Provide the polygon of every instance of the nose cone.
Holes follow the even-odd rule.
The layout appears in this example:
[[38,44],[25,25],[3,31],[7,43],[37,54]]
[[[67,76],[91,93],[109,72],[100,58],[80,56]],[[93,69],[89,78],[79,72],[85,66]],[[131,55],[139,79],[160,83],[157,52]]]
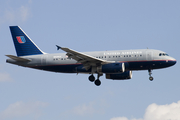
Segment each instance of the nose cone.
[[177,61],[175,61],[177,60],[171,57],[168,61],[168,62],[171,66],[175,65]]
[[175,60],[171,62],[173,63],[171,64],[175,65],[177,61]]
[[170,61],[170,63],[172,66],[176,64],[177,61],[175,59],[174,61]]

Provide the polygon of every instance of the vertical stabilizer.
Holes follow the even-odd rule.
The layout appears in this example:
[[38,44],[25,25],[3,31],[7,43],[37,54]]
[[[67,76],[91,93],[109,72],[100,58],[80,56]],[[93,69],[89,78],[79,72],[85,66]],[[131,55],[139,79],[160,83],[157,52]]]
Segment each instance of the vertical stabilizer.
[[12,37],[14,44],[16,50],[17,56],[22,56],[35,55],[41,54],[45,53],[38,48],[38,47],[26,34],[19,26],[10,26],[10,29]]

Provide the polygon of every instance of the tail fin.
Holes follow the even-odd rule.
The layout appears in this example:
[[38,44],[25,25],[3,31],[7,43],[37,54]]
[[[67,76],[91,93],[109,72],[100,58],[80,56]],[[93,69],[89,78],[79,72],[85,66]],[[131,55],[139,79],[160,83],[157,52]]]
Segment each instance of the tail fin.
[[31,55],[44,54],[44,52],[39,49],[36,45],[26,34],[19,26],[10,26],[10,29],[12,37],[14,44],[16,50],[17,56],[24,56]]

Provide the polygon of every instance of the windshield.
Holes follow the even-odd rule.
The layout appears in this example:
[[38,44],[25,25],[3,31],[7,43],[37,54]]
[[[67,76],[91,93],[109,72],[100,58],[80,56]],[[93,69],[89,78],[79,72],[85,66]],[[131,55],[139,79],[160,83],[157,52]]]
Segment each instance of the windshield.
[[166,53],[159,53],[159,56],[170,56]]

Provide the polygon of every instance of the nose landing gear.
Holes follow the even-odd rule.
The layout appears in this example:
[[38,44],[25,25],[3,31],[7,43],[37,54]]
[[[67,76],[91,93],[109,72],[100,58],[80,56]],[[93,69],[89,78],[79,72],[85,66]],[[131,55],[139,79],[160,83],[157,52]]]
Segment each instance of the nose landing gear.
[[149,77],[150,75],[149,80],[152,81],[153,81],[153,77],[151,75],[152,73],[150,68],[148,71],[149,73]]

